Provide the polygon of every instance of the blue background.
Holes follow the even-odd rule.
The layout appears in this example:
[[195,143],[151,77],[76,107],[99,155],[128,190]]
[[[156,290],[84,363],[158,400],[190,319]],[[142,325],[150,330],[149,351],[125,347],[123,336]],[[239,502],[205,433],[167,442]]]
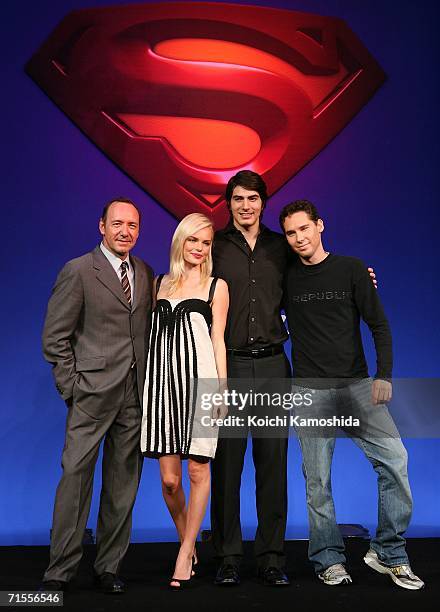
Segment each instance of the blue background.
[[[65,406],[56,393],[49,368],[41,356],[40,338],[47,300],[56,275],[64,262],[93,248],[98,240],[98,218],[104,202],[118,194],[132,197],[144,211],[144,225],[135,251],[158,271],[166,271],[170,238],[177,222],[100,152],[24,73],[24,64],[69,10],[117,4],[108,0],[40,0],[35,3],[6,3],[2,8],[2,168],[2,276],[4,286],[1,353],[2,375],[0,446],[0,544],[35,544],[48,543],[54,493],[60,474],[60,458],[64,436]],[[271,199],[264,221],[275,230],[280,207],[292,199],[307,197],[317,204],[326,222],[325,245],[330,251],[358,256],[377,270],[381,294],[394,333],[396,377],[437,377],[439,356],[438,295],[438,105],[438,27],[439,11],[437,3],[387,0],[317,0],[281,2],[267,0],[263,5],[343,17],[383,67],[389,78],[373,98],[335,140]],[[338,440],[334,463],[334,492],[339,522],[363,523],[372,529],[377,518],[375,474],[366,460],[348,440]],[[439,440],[406,440],[410,456],[410,472],[415,504],[410,535],[440,535]],[[172,524],[162,500],[157,461],[145,461],[142,483],[134,514],[134,540],[174,539]],[[289,455],[289,504],[288,537],[307,537],[305,499],[297,440],[291,440]],[[254,480],[251,458],[248,452],[242,490],[242,518],[245,536],[252,536],[255,529]],[[100,475],[98,470],[89,526],[95,527]],[[373,368],[375,359],[368,340],[368,355]]]

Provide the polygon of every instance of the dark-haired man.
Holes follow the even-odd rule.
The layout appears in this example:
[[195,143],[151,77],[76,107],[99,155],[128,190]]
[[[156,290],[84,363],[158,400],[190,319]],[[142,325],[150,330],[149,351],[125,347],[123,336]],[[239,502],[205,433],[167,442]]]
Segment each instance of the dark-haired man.
[[[303,456],[303,470],[305,474],[310,532],[309,543],[309,557],[319,578],[327,585],[350,584],[351,578],[345,567],[344,544],[336,522],[331,486],[331,465],[337,428],[343,417],[359,416],[359,426],[347,432],[370,461],[378,475],[379,505],[378,529],[364,558],[366,564],[380,573],[389,575],[396,585],[406,589],[419,590],[425,583],[411,572],[403,536],[411,517],[412,501],[407,472],[407,453],[385,404],[391,398],[392,354],[391,332],[377,293],[362,262],[355,258],[335,255],[325,251],[321,240],[324,225],[314,205],[306,200],[300,200],[285,206],[280,215],[280,223],[289,245],[299,257],[290,263],[286,275],[285,309],[292,342],[292,360],[297,392],[313,398],[311,406],[301,409],[300,416],[321,418],[330,424],[328,431],[296,426]],[[360,318],[367,323],[373,336],[377,355],[377,370],[374,380],[369,378],[360,331]]]
[[152,269],[141,260],[129,254],[139,236],[140,214],[134,203],[126,198],[116,198],[105,206],[99,224],[102,241],[93,251],[68,262],[59,273],[48,306],[43,335],[44,356],[52,365],[57,389],[68,406],[65,442],[62,458],[63,474],[57,489],[53,518],[49,565],[43,579],[41,590],[64,590],[76,571],[82,555],[82,542],[90,507],[94,470],[100,445],[104,438],[101,493],[97,531],[97,555],[94,567],[99,588],[108,593],[123,593],[124,585],[117,574],[129,543],[132,510],[141,474],[142,460],[139,445],[141,417],[140,399],[143,392],[146,350],[150,324]]
[[[285,379],[291,375],[290,366],[282,347],[287,335],[280,312],[283,289],[283,278],[289,251],[283,236],[270,230],[260,222],[268,195],[263,178],[251,171],[241,171],[231,178],[226,189],[226,200],[232,217],[225,229],[216,232],[213,249],[214,274],[228,281],[230,304],[225,335],[228,363],[228,377],[234,379]],[[252,447],[256,479],[256,500],[258,524],[255,540],[255,552],[260,580],[267,586],[284,586],[290,584],[282,568],[285,564],[284,544],[287,510],[287,437],[270,438],[253,436]],[[220,437],[212,467],[211,525],[214,548],[221,562],[215,581],[217,585],[232,586],[240,583],[239,569],[243,553],[240,519],[240,495],[241,477],[247,443],[247,430],[240,438]]]

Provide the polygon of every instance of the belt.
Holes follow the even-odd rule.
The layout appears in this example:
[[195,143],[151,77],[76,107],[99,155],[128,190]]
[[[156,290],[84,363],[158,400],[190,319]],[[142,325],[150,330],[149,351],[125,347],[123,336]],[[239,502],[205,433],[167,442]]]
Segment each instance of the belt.
[[283,345],[278,345],[274,346],[257,349],[227,349],[227,353],[230,355],[244,357],[252,358],[256,359],[276,355],[284,352]]

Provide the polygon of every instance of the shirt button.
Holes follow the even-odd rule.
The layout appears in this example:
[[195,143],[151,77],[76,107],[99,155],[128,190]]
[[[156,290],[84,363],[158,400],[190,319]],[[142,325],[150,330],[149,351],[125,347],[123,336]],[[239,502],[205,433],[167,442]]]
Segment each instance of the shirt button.
[[251,342],[255,340],[254,339],[253,337],[250,337],[250,340]]
[[251,322],[254,322],[255,321],[255,317],[251,317]]
[[255,279],[251,279],[251,282],[254,283],[257,281]]
[[256,298],[252,298],[252,300],[251,301],[255,303],[256,302]]
[[251,263],[254,264],[255,262],[254,258],[253,260],[252,258]]

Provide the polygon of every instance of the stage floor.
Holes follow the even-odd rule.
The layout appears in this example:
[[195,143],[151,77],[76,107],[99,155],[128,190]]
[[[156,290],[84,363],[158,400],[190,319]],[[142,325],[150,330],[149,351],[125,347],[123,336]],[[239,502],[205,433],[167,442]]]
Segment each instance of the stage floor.
[[[286,610],[327,612],[331,610],[347,611],[412,610],[418,612],[437,610],[440,597],[440,538],[408,539],[408,551],[413,569],[427,584],[423,591],[408,591],[395,586],[388,577],[377,574],[363,563],[362,557],[368,547],[368,542],[351,539],[347,541],[348,568],[353,578],[353,584],[345,587],[331,587],[323,585],[314,575],[306,557],[307,541],[290,541],[286,543],[287,559],[287,572],[292,582],[290,587],[270,588],[260,585],[255,578],[251,543],[245,542],[246,557],[242,569],[242,585],[231,588],[221,588],[211,585],[216,566],[210,543],[198,543],[200,566],[192,588],[177,594],[165,588],[172,571],[177,548],[175,543],[134,544],[130,546],[121,574],[127,585],[127,593],[119,596],[104,595],[94,590],[92,578],[92,567],[95,547],[87,545],[77,578],[71,584],[69,590],[64,596],[64,609],[85,612],[123,610],[141,610],[145,612],[162,612],[192,609],[196,612],[220,612],[255,610],[267,611]],[[0,590],[33,590],[37,588],[48,560],[48,547],[38,546],[31,547],[17,546],[13,547],[0,547]]]

